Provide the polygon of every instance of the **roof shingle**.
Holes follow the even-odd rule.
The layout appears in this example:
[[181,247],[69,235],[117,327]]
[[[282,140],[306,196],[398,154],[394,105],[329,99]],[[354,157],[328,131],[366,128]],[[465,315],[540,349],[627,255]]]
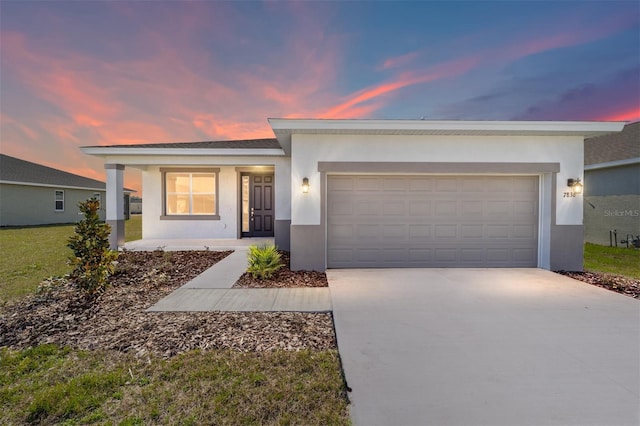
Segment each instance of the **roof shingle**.
[[106,186],[104,182],[77,175],[3,154],[0,154],[0,181],[31,183],[37,184],[54,185],[62,187],[74,187],[105,190]]
[[143,144],[125,145],[118,145],[102,146],[109,148],[174,148],[197,149],[282,149],[276,138],[269,138],[267,139],[226,140],[218,141],[184,142],[164,143]]
[[625,126],[622,132],[616,133],[585,139],[584,148],[584,164],[588,165],[604,163],[640,157],[640,121]]

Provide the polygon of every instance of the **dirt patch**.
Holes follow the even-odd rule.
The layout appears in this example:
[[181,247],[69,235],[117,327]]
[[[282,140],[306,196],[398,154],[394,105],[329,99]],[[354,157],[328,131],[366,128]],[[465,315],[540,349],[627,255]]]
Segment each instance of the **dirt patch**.
[[232,288],[284,288],[307,287],[328,287],[328,282],[325,272],[309,271],[291,271],[290,266],[290,257],[289,252],[284,251],[280,251],[284,266],[277,271],[271,279],[263,279],[255,278],[250,274],[245,272],[237,281]]
[[555,271],[558,273],[581,281],[629,296],[640,300],[640,280],[630,278],[615,274],[592,272],[586,271],[582,272],[570,271]]
[[232,252],[196,251],[172,252],[155,251],[151,252],[121,252],[117,270],[110,280],[110,285],[104,293],[93,299],[87,298],[67,279],[55,279],[44,283],[38,293],[4,308],[0,315],[0,346],[20,349],[46,343],[53,343],[79,349],[102,349],[129,352],[142,356],[149,353],[168,357],[193,349],[215,349],[228,348],[240,351],[265,351],[277,349],[291,350],[310,349],[320,350],[337,348],[330,314],[298,313],[146,313],[146,309]]

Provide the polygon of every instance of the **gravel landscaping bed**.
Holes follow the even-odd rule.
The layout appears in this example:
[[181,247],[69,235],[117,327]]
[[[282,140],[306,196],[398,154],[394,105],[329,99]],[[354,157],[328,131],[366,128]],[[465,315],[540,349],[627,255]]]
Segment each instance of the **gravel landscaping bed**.
[[21,349],[45,343],[53,343],[79,349],[103,349],[134,353],[139,356],[154,354],[167,357],[194,349],[216,349],[227,348],[240,351],[298,350],[305,349],[321,350],[337,348],[331,315],[317,313],[171,313],[146,313],[146,309],[232,252],[198,251],[168,252],[124,252],[120,254],[116,273],[110,278],[110,285],[104,293],[93,299],[86,297],[70,282],[63,278],[46,281],[37,293],[2,309],[0,313],[0,346]]
[[233,288],[283,288],[306,287],[328,287],[328,282],[325,272],[309,271],[290,271],[290,257],[289,252],[284,251],[280,251],[281,256],[284,266],[277,271],[271,279],[263,279],[255,278],[249,273],[244,273],[233,286]]
[[585,272],[567,271],[556,271],[557,273],[594,285],[638,299],[640,299],[640,280],[629,278],[619,275],[604,273],[584,271]]

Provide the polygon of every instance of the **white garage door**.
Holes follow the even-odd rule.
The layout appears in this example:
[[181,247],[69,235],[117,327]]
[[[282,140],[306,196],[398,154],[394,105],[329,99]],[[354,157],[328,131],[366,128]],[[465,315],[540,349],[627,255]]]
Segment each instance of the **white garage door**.
[[327,185],[327,228],[328,268],[416,267],[537,267],[538,211],[538,176],[421,176],[329,175]]

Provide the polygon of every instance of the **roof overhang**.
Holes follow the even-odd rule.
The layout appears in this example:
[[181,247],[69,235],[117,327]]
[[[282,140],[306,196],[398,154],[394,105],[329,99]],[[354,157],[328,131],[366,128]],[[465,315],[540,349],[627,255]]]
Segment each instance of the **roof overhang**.
[[278,141],[285,151],[289,154],[291,145],[291,135],[296,134],[383,135],[441,135],[445,136],[460,135],[499,136],[571,136],[592,137],[621,131],[627,122],[566,121],[468,121],[446,120],[369,120],[311,119],[292,119],[270,118],[268,120]]
[[601,163],[597,163],[585,165],[584,168],[585,171],[590,170],[602,169],[607,168],[626,166],[631,165],[640,164],[640,157],[636,157],[632,158]]
[[80,148],[83,153],[96,156],[118,155],[129,156],[225,156],[284,156],[285,152],[281,149],[219,149],[197,148],[163,148],[159,147],[151,148],[137,148],[112,146],[108,147],[92,146]]
[[[88,187],[65,185],[47,184],[31,182],[10,181],[6,180],[0,180],[0,184],[2,184],[28,186],[41,187],[61,189],[83,190],[90,191],[100,191],[105,192],[107,187]],[[128,188],[124,188],[124,193],[134,193],[138,191]]]

